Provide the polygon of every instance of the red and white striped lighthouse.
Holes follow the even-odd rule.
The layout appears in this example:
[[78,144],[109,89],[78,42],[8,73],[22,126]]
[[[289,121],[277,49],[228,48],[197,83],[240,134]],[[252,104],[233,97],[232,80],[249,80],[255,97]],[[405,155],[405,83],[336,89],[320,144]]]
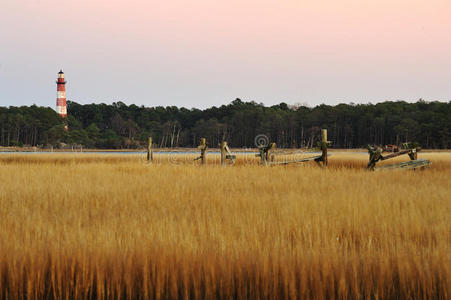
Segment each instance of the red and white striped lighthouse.
[[57,87],[57,103],[56,110],[59,115],[64,118],[67,117],[66,93],[65,85],[66,83],[64,76],[64,73],[61,69],[58,74]]

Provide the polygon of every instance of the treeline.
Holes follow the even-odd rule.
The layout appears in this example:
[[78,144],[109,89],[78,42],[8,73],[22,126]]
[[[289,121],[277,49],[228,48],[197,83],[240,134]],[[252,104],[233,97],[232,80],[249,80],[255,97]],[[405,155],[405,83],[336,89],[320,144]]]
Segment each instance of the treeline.
[[[309,147],[314,146],[319,137],[321,127],[328,129],[329,140],[333,141],[333,146],[337,148],[352,148],[361,147],[367,144],[399,144],[406,141],[417,141],[425,148],[449,148],[451,144],[451,102],[428,102],[421,100],[413,104],[401,101],[372,104],[340,104],[335,106],[321,105],[312,108],[304,106],[290,106],[284,103],[269,107],[253,102],[245,102],[237,99],[228,105],[200,110],[173,107],[144,107],[116,102],[111,105],[103,104],[82,105],[75,102],[68,102],[68,117],[64,120],[50,108],[33,106],[29,107],[0,107],[0,146],[22,146],[26,145],[44,147],[54,146],[61,147],[75,145],[100,148],[139,148],[145,145],[148,136],[152,136],[157,147],[191,147],[196,146],[200,137],[206,137],[210,147],[215,147],[224,139],[234,147],[255,147],[254,139],[258,135],[263,134],[280,147]],[[69,129],[65,131],[65,124]]]

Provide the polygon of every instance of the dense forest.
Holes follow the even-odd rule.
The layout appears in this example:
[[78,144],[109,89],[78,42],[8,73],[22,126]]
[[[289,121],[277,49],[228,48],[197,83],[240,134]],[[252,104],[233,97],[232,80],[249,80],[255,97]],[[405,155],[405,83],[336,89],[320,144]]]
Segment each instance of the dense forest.
[[215,147],[224,139],[233,147],[254,147],[254,137],[260,134],[265,134],[280,147],[308,147],[314,145],[319,136],[321,127],[328,129],[329,137],[335,148],[352,148],[361,147],[367,144],[399,144],[406,141],[415,141],[425,148],[449,148],[451,144],[451,102],[428,102],[421,100],[413,104],[401,101],[372,104],[342,104],[331,106],[323,104],[312,108],[304,106],[291,106],[284,103],[269,107],[253,102],[245,102],[237,99],[227,105],[200,110],[174,107],[149,107],[129,105],[119,102],[111,104],[94,104],[82,105],[75,102],[68,102],[68,117],[64,120],[50,108],[34,106],[26,107],[0,107],[0,146],[72,147],[77,146],[103,148],[139,148],[145,145],[148,136],[152,136],[156,147],[191,147],[196,146],[200,137],[206,137],[210,147]]

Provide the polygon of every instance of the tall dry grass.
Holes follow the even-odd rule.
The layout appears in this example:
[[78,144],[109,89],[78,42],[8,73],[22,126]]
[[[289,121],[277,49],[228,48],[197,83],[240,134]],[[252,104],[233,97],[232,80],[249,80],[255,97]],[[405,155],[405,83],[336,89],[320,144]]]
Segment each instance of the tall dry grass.
[[451,154],[447,153],[421,154],[433,161],[432,169],[422,171],[396,172],[368,172],[362,169],[366,165],[367,155],[337,154],[331,157],[329,169],[321,169],[312,164],[268,168],[256,166],[256,160],[240,156],[236,166],[223,168],[212,164],[217,158],[212,156],[206,168],[193,165],[190,158],[160,156],[153,165],[147,165],[140,156],[56,155],[0,155],[0,299],[69,299],[120,298],[164,299],[185,298],[197,299],[216,298],[254,299],[303,298],[371,298],[375,299],[434,298],[446,299],[450,292],[451,227],[450,220],[451,188]]

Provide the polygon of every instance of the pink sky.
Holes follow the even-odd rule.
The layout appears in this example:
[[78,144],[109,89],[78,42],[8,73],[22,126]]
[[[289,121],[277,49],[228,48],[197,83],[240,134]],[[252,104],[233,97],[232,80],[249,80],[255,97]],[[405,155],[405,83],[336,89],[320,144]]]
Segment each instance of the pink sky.
[[238,97],[271,105],[283,101],[288,103],[333,104],[344,102],[374,102],[400,99],[413,102],[419,99],[451,101],[451,0],[381,0],[377,1],[353,0],[331,1],[257,0],[225,1],[203,0],[186,1],[104,0],[0,0],[0,105],[55,105],[57,72],[62,67],[66,74],[68,99],[84,103],[122,101],[146,106],[171,105],[190,107],[204,107],[225,104]]

